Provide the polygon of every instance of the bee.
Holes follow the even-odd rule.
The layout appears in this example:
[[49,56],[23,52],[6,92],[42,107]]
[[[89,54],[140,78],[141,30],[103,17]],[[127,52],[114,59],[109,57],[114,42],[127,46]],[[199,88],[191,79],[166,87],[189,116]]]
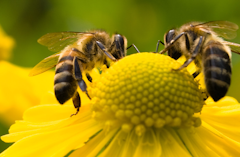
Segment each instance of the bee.
[[212,97],[215,102],[225,96],[227,92],[230,85],[232,72],[231,67],[231,51],[240,54],[240,44],[229,42],[222,39],[222,38],[229,39],[233,39],[236,35],[236,30],[238,29],[238,25],[227,21],[212,21],[204,23],[193,22],[185,24],[178,29],[172,29],[167,32],[164,36],[164,42],[165,48],[158,53],[163,53],[167,51],[167,54],[174,59],[178,59],[183,54],[187,59],[184,64],[175,70],[180,70],[189,65],[193,60],[198,68],[195,76],[201,72],[203,72],[204,76],[204,80],[206,87],[207,93]]
[[85,73],[88,80],[92,83],[92,78],[88,72],[92,70],[94,67],[98,67],[105,64],[108,67],[110,61],[116,61],[126,56],[127,39],[123,35],[117,34],[112,35],[110,39],[110,35],[104,31],[100,30],[94,30],[87,32],[65,32],[49,33],[45,35],[38,39],[38,43],[48,47],[49,51],[59,52],[44,59],[33,68],[30,73],[30,76],[34,76],[44,72],[56,66],[55,70],[54,85],[55,96],[59,103],[63,104],[67,101],[72,98],[73,104],[76,109],[76,113],[72,115],[76,115],[78,113],[81,106],[81,101],[79,93],[78,94],[77,89],[78,85],[82,91],[91,99],[89,95],[87,90],[87,86],[83,78],[83,72]]

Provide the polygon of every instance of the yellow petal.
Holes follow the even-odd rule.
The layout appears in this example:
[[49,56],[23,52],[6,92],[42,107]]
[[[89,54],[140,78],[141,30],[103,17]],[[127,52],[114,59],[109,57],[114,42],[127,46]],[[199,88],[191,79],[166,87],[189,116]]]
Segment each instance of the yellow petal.
[[103,131],[102,131],[99,133],[94,137],[90,140],[82,147],[73,152],[69,157],[80,157],[78,156],[91,157],[96,156],[100,153],[102,149],[104,149],[106,145],[112,138],[117,131],[117,129],[115,129],[107,133]]
[[99,156],[100,157],[105,157],[112,156],[119,157],[121,154],[125,141],[126,141],[127,133],[126,133],[122,131],[118,131],[116,135],[114,137],[111,142],[108,146]]
[[219,131],[226,136],[233,139],[238,142],[240,142],[240,105],[236,100],[229,97],[227,97],[216,103],[213,103],[204,107],[202,111],[201,118],[204,121],[212,127]]
[[[64,105],[54,104],[50,104],[48,105],[43,105],[35,106],[27,110],[26,111],[23,116],[23,118],[25,121],[36,122],[42,122],[53,121],[68,118],[72,115],[71,114],[75,113],[76,111],[73,105]],[[82,108],[84,108],[83,106]]]
[[156,136],[153,130],[151,129],[147,129],[147,130],[140,138],[137,146],[136,151],[134,154],[134,157],[144,156],[145,157],[152,157],[156,156],[157,157],[161,156],[162,150],[160,143],[156,137]]
[[[75,116],[70,117],[71,114],[76,112],[72,105],[66,105],[62,106],[58,105],[41,105],[31,108],[24,113],[24,120],[26,121],[16,121],[16,123],[15,124],[11,126],[10,131],[9,129],[10,134],[1,137],[6,142],[13,142],[23,138],[27,136],[45,131],[49,131],[63,127],[73,124],[79,123],[89,119],[91,118],[91,116],[90,112],[85,110],[89,110],[89,105],[83,105],[79,113]],[[38,110],[42,112],[39,113],[45,113],[43,114],[39,114]]]
[[217,102],[214,102],[212,98],[210,97],[205,101],[207,105],[207,107],[211,105],[220,107],[223,106],[229,106],[237,104],[239,104],[237,100],[235,98],[227,96],[224,97]]
[[218,156],[222,157],[229,156],[236,157],[234,156],[239,156],[240,152],[240,143],[233,140],[224,135],[220,132],[204,122],[203,121],[203,126],[196,129],[196,132],[203,143],[205,145],[218,154]]
[[[29,136],[26,137],[21,140],[20,140],[15,143],[1,154],[0,157],[5,156],[16,156],[16,151],[18,156],[52,156],[63,156],[73,149],[80,146],[81,145],[86,141],[88,140],[89,136],[98,132],[101,127],[96,122],[92,120],[91,120],[84,123],[79,123],[75,125],[72,125],[59,129],[53,131],[37,133],[33,135]],[[81,134],[78,133],[81,132]]]
[[194,130],[190,129],[178,129],[177,132],[178,133],[180,138],[184,141],[184,143],[192,156],[197,157],[207,156],[210,157],[217,157],[218,155],[215,151],[209,148],[208,145],[206,145],[202,139],[202,136],[199,136]]
[[192,157],[192,156],[188,151],[186,148],[185,144],[183,143],[182,139],[180,139],[175,130],[168,128],[170,129],[163,129],[159,132],[157,132],[157,136],[159,141],[160,141],[162,148],[162,153],[161,157],[174,157],[178,156],[187,157]]
[[121,157],[133,157],[136,150],[136,148],[138,144],[139,141],[138,140],[139,136],[133,131],[131,131],[128,135],[126,139],[126,143],[125,143],[123,148],[122,150]]

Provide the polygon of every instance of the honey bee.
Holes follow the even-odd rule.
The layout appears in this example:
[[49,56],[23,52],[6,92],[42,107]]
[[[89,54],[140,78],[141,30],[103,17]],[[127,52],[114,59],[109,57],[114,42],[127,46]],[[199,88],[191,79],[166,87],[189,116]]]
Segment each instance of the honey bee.
[[79,93],[78,94],[77,89],[78,85],[82,91],[86,93],[91,100],[87,90],[87,86],[83,78],[83,72],[86,73],[87,78],[91,83],[92,79],[88,72],[94,68],[100,66],[104,64],[108,66],[110,61],[116,61],[126,56],[127,39],[123,35],[115,34],[110,39],[110,35],[104,31],[100,30],[93,30],[95,31],[83,32],[65,32],[49,33],[45,35],[38,39],[38,43],[48,47],[49,50],[59,52],[44,59],[39,63],[31,70],[30,75],[31,76],[37,75],[46,71],[56,66],[55,70],[54,85],[54,89],[56,98],[60,104],[64,104],[68,100],[72,98],[73,103],[76,110],[75,116],[78,113],[81,106],[81,101]]
[[238,29],[238,25],[227,21],[212,21],[204,23],[196,22],[192,22],[184,25],[177,29],[172,29],[167,32],[164,36],[164,40],[165,48],[158,53],[163,53],[167,51],[167,54],[174,59],[178,59],[183,54],[187,59],[183,65],[176,70],[180,70],[189,65],[193,60],[199,69],[195,74],[203,72],[204,76],[204,80],[206,87],[207,93],[212,97],[214,101],[217,101],[226,95],[231,81],[231,51],[240,54],[240,44],[238,44],[226,41],[221,38],[230,39],[236,37],[236,30]]

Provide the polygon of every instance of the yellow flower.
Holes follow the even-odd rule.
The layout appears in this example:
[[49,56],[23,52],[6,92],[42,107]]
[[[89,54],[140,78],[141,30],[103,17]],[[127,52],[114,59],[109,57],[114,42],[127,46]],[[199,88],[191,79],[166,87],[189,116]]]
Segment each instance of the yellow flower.
[[65,105],[60,105],[52,103],[36,106],[29,109],[24,113],[23,120],[19,121],[12,125],[8,134],[1,137],[4,142],[16,142],[0,154],[0,157],[5,156],[63,156],[74,150],[70,155],[71,157],[84,156],[101,156],[106,157],[111,156],[128,157],[137,156],[150,157],[191,156],[198,157],[235,156],[239,156],[240,152],[240,113],[239,104],[234,98],[226,97],[216,103],[209,99],[204,103],[202,94],[198,84],[193,79],[186,69],[179,71],[171,70],[181,66],[178,62],[164,55],[149,53],[141,53],[128,56],[112,65],[109,69],[104,70],[99,78],[94,77],[93,84],[89,85],[89,92],[92,98],[90,102],[83,94],[83,105],[77,115],[70,117],[70,115],[76,111],[70,102]]
[[12,49],[14,45],[14,39],[11,37],[6,35],[0,25],[0,60],[4,60],[3,59],[5,60],[10,58]]
[[38,76],[33,77],[29,77],[30,69],[26,68],[19,67],[8,62],[4,61],[0,61],[0,70],[1,68],[0,77],[1,86],[0,89],[0,109],[1,119],[8,124],[12,124],[17,119],[21,119],[23,112],[28,108],[40,104],[41,97],[45,96],[45,93],[49,91],[53,91],[53,82],[54,72],[50,71]]

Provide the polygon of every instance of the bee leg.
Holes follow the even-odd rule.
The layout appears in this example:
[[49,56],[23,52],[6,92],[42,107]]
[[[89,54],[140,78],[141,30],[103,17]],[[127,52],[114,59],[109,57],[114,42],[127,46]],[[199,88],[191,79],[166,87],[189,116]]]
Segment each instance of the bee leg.
[[71,115],[71,118],[73,115],[77,115],[80,109],[81,105],[81,100],[80,96],[78,92],[76,92],[73,97],[72,99],[74,106],[76,109],[76,113]]
[[168,45],[161,51],[158,53],[162,54],[169,50],[176,41],[181,37],[187,33],[185,32],[183,32],[178,35],[168,43]]
[[199,75],[201,71],[199,70],[195,71],[192,75],[194,79],[195,78]]
[[201,35],[197,45],[194,50],[192,54],[191,58],[190,58],[186,61],[185,62],[181,67],[177,69],[172,69],[175,70],[179,70],[183,69],[183,68],[188,66],[193,60],[194,62],[194,60],[197,56],[199,54],[203,41],[202,43],[203,39],[203,35],[202,37]]
[[133,44],[132,44],[128,47],[127,48],[127,49],[131,48],[133,46],[138,53],[140,53],[140,52],[137,47]]
[[158,52],[159,44],[160,42],[163,46],[165,44],[160,40],[158,40],[156,48],[156,51],[153,53],[157,53]]
[[73,73],[76,81],[77,81],[80,88],[83,92],[85,92],[89,99],[91,99],[91,98],[88,93],[87,90],[87,86],[85,82],[82,78],[82,74],[78,60],[79,59],[75,57],[74,60],[74,68],[73,72],[74,71]]
[[82,91],[85,92],[89,99],[91,99],[91,98],[88,93],[87,88],[87,86],[84,80],[79,80],[78,83],[79,86]]
[[117,60],[113,55],[108,52],[107,52],[105,47],[101,42],[97,41],[96,42],[99,47],[107,56],[108,57],[113,61],[117,61]]
[[86,76],[89,82],[92,82],[92,78],[89,73],[86,73]]

